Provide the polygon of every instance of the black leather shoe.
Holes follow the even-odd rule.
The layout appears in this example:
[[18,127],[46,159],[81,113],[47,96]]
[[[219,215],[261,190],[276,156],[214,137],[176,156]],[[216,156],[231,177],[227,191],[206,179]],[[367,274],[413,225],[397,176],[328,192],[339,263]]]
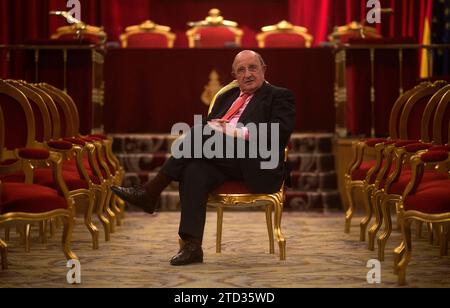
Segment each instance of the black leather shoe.
[[192,264],[197,263],[203,263],[203,251],[200,243],[195,242],[191,241],[187,241],[184,245],[180,250],[178,254],[173,257],[170,261],[171,266],[180,266]]
[[133,205],[135,205],[143,209],[146,213],[153,214],[155,211],[155,209],[159,198],[154,198],[148,194],[147,194],[145,190],[140,188],[129,188],[113,186],[112,185],[111,189],[113,193],[114,193],[123,200]]

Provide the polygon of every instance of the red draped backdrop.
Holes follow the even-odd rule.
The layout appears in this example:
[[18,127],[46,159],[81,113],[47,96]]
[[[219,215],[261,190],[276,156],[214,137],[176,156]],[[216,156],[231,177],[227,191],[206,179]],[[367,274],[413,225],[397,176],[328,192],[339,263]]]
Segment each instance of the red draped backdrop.
[[[142,23],[145,19],[150,19],[160,24],[169,25],[177,35],[175,47],[188,47],[185,33],[189,21],[203,20],[211,8],[218,7],[226,19],[237,21],[244,31],[243,48],[253,48],[257,46],[255,36],[261,27],[286,19],[295,24],[306,27],[315,38],[314,42],[316,46],[327,39],[328,34],[332,32],[335,25],[343,25],[355,20],[362,21],[367,13],[367,0],[207,0],[79,0],[81,4],[81,19],[88,24],[104,27],[111,41],[118,41],[119,36],[127,26]],[[48,15],[49,10],[67,10],[67,0],[0,0],[0,44],[21,44],[36,40],[47,39],[59,26],[66,25],[62,18]],[[398,39],[410,38],[417,43],[422,41],[426,9],[432,0],[380,0],[383,8],[392,8],[394,13],[382,15],[382,24],[376,25],[384,37]],[[5,65],[6,51],[0,48],[0,78],[8,76]],[[362,132],[366,133],[370,128],[356,122],[354,133]],[[378,99],[384,98],[380,94]]]
[[[223,16],[230,20],[237,20],[246,33],[243,41],[244,47],[256,47],[256,41],[254,35],[263,26],[275,23],[283,19],[287,19],[296,24],[307,27],[315,37],[316,44],[326,40],[327,36],[332,30],[335,25],[342,25],[354,20],[361,21],[367,13],[367,0],[242,0],[238,1],[220,0],[203,1],[193,0],[110,0],[106,1],[98,0],[80,0],[82,9],[82,20],[90,24],[104,26],[111,40],[117,40],[119,35],[127,26],[140,23],[146,19],[151,19],[158,23],[170,25],[178,35],[177,47],[186,47],[187,43],[184,33],[187,28],[187,22],[203,19],[210,8],[217,7],[222,10]],[[63,22],[60,18],[48,16],[49,10],[67,10],[66,6],[67,0],[0,0],[0,44],[11,43],[21,43],[29,39],[39,39],[46,38]],[[428,0],[381,0],[382,7],[394,9],[394,14],[382,16],[382,23],[377,26],[385,37],[414,37],[419,43],[419,38],[423,31],[423,22]]]

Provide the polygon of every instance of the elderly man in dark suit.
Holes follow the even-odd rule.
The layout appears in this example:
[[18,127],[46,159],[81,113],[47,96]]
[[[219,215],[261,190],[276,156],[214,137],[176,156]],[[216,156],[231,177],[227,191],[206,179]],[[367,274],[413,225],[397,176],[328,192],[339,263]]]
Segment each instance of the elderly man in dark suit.
[[[265,79],[266,66],[261,56],[254,51],[244,50],[237,55],[233,64],[233,74],[239,86],[224,93],[218,97],[210,114],[200,127],[194,127],[181,143],[186,147],[187,142],[195,146],[192,136],[195,129],[202,129],[206,126],[217,134],[223,135],[225,140],[224,147],[237,140],[243,141],[251,148],[250,141],[258,135],[260,141],[264,138],[264,144],[272,144],[271,153],[276,153],[277,160],[272,168],[262,168],[263,163],[267,161],[267,157],[249,155],[250,151],[246,151],[244,157],[225,158],[185,157],[179,158],[171,157],[164,165],[156,177],[141,188],[112,187],[112,191],[125,201],[139,206],[149,213],[153,213],[161,192],[173,181],[178,181],[180,185],[181,215],[179,234],[184,243],[178,254],[171,259],[170,263],[175,266],[203,262],[203,251],[201,246],[206,218],[206,205],[209,193],[227,180],[243,180],[251,193],[273,193],[279,190],[289,172],[283,159],[284,151],[295,126],[295,106],[294,97],[291,91],[271,85]],[[249,129],[249,124],[255,124],[256,129]],[[267,129],[258,129],[265,124]],[[205,144],[203,138],[200,145]]]

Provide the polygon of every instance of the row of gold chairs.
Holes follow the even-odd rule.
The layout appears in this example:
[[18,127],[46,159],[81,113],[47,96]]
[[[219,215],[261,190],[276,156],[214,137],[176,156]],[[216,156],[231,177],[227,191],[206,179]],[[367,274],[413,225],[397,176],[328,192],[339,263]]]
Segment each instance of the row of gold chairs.
[[[189,48],[209,48],[240,47],[242,44],[243,30],[239,28],[237,22],[225,20],[218,9],[214,8],[209,11],[209,15],[204,20],[190,23],[191,27],[186,33]],[[314,38],[306,28],[294,25],[288,21],[284,20],[276,24],[262,27],[256,38],[259,48],[311,48]],[[149,19],[141,24],[128,27],[120,37],[122,48],[173,48],[176,38],[176,34],[172,32],[170,27],[163,25],[159,25]],[[51,39],[72,39],[76,36],[90,39],[97,43],[104,43],[107,39],[107,35],[102,28],[86,25],[82,22],[59,28],[56,33],[52,35]],[[379,38],[381,37],[375,28],[364,26],[356,21],[341,27],[336,27],[334,32],[329,36],[330,42],[345,42],[348,38],[358,37]]]
[[418,234],[421,235],[422,223],[426,221],[430,238],[437,236],[441,245],[441,255],[447,255],[447,244],[449,239],[447,228],[450,221],[449,151],[450,147],[446,145],[449,141],[450,129],[449,121],[450,115],[450,85],[440,80],[434,83],[425,82],[402,94],[393,106],[390,117],[390,139],[366,139],[354,143],[354,159],[345,175],[345,186],[349,206],[346,216],[345,232],[349,232],[356,200],[354,192],[358,190],[362,192],[364,206],[366,213],[360,224],[360,240],[365,241],[367,228],[374,215],[375,221],[368,230],[368,249],[374,251],[375,239],[378,234],[378,259],[383,261],[386,243],[392,232],[391,205],[395,205],[397,216],[397,224],[402,231],[403,241],[395,251],[394,271],[399,274],[399,284],[406,284],[406,267],[411,257],[411,236],[410,227],[411,221],[418,221]]
[[3,261],[3,267],[6,268],[6,244],[9,240],[9,231],[11,226],[24,230],[25,247],[29,251],[29,234],[31,223],[39,222],[41,238],[45,241],[45,222],[61,216],[65,219],[64,238],[64,252],[69,259],[77,258],[70,248],[71,231],[77,210],[84,212],[84,222],[92,237],[93,249],[99,249],[99,230],[94,224],[92,215],[94,210],[103,227],[106,242],[110,240],[110,233],[115,232],[115,226],[120,224],[124,214],[124,203],[112,195],[109,189],[110,185],[120,185],[124,172],[119,162],[112,152],[112,141],[102,135],[82,136],[79,132],[79,117],[76,105],[68,94],[48,84],[29,84],[23,81],[7,80],[0,80],[0,106],[3,116],[0,129],[0,178],[2,190],[0,202],[0,227],[5,227],[5,241],[1,242]]

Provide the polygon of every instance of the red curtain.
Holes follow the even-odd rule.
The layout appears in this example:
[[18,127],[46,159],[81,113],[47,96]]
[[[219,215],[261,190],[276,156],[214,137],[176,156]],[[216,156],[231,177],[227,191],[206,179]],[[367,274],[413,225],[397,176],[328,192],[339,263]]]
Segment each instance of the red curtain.
[[[288,19],[295,24],[307,27],[314,36],[316,45],[327,40],[327,35],[332,32],[334,26],[346,24],[353,20],[360,21],[364,19],[368,10],[366,6],[368,0],[285,0],[281,1],[267,0],[250,0],[232,1],[222,0],[210,1],[184,0],[111,0],[107,1],[97,0],[80,0],[82,11],[82,19],[91,25],[104,26],[111,40],[116,40],[127,26],[139,23],[149,18],[153,19],[158,23],[170,25],[179,35],[179,43],[175,47],[186,47],[187,43],[183,33],[187,30],[186,22],[203,19],[211,7],[218,7],[227,19],[238,21],[247,34],[244,38],[244,46],[249,48],[256,47],[254,36],[262,26],[275,23],[283,19]],[[0,0],[0,43],[22,43],[29,39],[45,39],[59,26],[63,25],[64,21],[60,18],[48,15],[49,10],[67,10],[66,0]],[[377,25],[383,36],[399,38],[404,37],[413,37],[419,42],[420,35],[423,31],[423,21],[425,14],[426,2],[433,0],[381,0],[382,8],[393,8],[394,13],[390,15],[383,15],[381,24]]]
[[[289,10],[290,20],[294,23],[298,25],[307,27],[314,36],[316,45],[327,40],[327,35],[332,32],[334,26],[340,26],[348,23],[352,21],[356,21],[360,22],[364,20],[370,8],[366,8],[367,0],[289,0]],[[380,0],[382,8],[392,8],[394,12],[391,14],[382,14],[382,20],[381,24],[376,24],[376,27],[384,37],[399,38],[414,38],[418,44],[423,30],[423,23],[426,5],[427,2],[433,0]]]

